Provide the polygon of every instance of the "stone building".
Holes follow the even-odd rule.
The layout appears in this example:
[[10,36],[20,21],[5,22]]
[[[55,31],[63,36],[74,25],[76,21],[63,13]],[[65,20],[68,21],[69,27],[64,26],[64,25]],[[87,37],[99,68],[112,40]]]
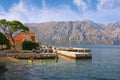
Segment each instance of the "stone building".
[[16,50],[22,50],[22,45],[23,41],[31,41],[35,42],[35,33],[32,31],[28,31],[26,32],[21,32],[14,37],[15,44],[16,46]]

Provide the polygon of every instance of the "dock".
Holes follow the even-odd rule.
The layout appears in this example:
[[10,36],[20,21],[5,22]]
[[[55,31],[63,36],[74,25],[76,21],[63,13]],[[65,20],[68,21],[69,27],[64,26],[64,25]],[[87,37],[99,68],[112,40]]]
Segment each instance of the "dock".
[[91,59],[92,58],[92,54],[91,53],[90,54],[91,50],[87,48],[61,48],[60,49],[59,48],[57,52],[59,56],[60,55],[70,58],[75,59]]
[[0,57],[12,57],[18,59],[32,59],[30,58],[35,59],[56,59],[54,58],[58,57],[58,55],[54,53],[34,53],[30,51],[23,51],[19,52],[15,51],[13,52],[9,51],[11,52],[7,51],[9,52],[5,52],[1,53],[3,52],[0,53]]
[[54,51],[56,52],[50,53],[41,53],[24,50],[20,51],[11,51],[11,50],[0,52],[0,57],[12,57],[18,59],[32,59],[30,58],[35,59],[58,59],[59,56],[57,55],[61,55],[69,58],[76,59],[91,59],[92,58],[92,54],[91,53],[90,54],[91,50],[87,48],[58,48],[58,49]]

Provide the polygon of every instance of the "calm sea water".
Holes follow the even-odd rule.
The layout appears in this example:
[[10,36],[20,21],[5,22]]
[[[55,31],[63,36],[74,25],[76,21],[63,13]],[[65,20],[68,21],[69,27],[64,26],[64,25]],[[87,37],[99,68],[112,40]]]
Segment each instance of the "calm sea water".
[[72,46],[75,47],[81,47],[90,48],[92,51],[92,59],[82,60],[72,60],[64,57],[60,57],[59,60],[60,61],[56,63],[54,60],[38,60],[31,63],[28,61],[24,61],[16,63],[7,64],[6,67],[8,70],[5,72],[0,73],[0,80],[120,80],[120,46]]

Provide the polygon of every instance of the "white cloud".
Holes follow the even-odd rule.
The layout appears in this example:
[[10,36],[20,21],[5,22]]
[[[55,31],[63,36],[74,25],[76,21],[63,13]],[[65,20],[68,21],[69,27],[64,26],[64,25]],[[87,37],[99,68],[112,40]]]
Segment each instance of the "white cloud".
[[5,13],[5,12],[4,8],[0,5],[0,15],[6,14]]
[[120,0],[99,0],[99,2],[97,6],[98,9],[112,9],[120,6],[117,5],[120,5]]
[[96,22],[100,22],[104,23],[108,22],[106,23],[111,22],[120,21],[119,17],[120,19],[120,12],[119,14],[120,8],[120,0],[98,0],[98,3],[96,5],[97,10],[95,11],[91,9],[87,10],[88,9],[90,4],[92,0],[87,0],[87,3],[83,2],[83,0],[73,0],[76,5],[81,8],[82,6],[83,10],[83,13],[82,14],[84,19],[88,19],[92,20]]
[[28,10],[29,10],[25,3],[21,0],[18,4],[14,4],[8,11],[3,14],[0,15],[0,19],[4,18],[8,20],[19,20],[24,22],[24,21],[28,19],[26,18],[28,14]]
[[[78,7],[82,7],[83,9],[83,13],[76,12],[69,7],[71,6],[65,5],[60,4],[62,5],[62,6],[55,8],[57,7],[51,8],[46,7],[45,2],[45,0],[43,0],[42,7],[43,8],[39,8],[35,6],[30,5],[29,3],[29,5],[24,1],[26,0],[20,0],[20,2],[16,4],[14,4],[11,8],[10,7],[8,11],[5,11],[3,7],[1,5],[0,8],[0,19],[4,19],[2,18],[9,20],[18,20],[24,23],[32,22],[32,23],[36,22],[41,23],[41,22],[56,21],[71,21],[78,20],[89,19],[96,22],[110,22],[110,20],[112,21],[116,20],[114,21],[119,21],[120,15],[119,10],[120,12],[120,6],[118,6],[118,4],[120,5],[120,0],[99,0],[98,4],[96,5],[97,7],[97,11],[89,10],[87,10],[88,5],[86,5],[86,4],[86,3],[81,0],[74,0],[74,4],[75,4],[75,2]],[[90,1],[91,1],[93,0],[89,0],[89,1],[87,4],[89,3],[91,3]]]
[[78,20],[78,16],[80,21],[81,17],[81,16],[75,12],[71,10],[69,6],[62,6],[64,7],[60,7],[59,9],[52,8],[52,9],[41,10],[40,13],[41,18],[42,22],[49,21],[65,21],[74,20]]
[[120,8],[120,0],[99,0],[99,2],[97,6],[97,17],[109,20],[113,19],[114,20],[120,20],[119,18],[120,16],[120,12],[119,14]]
[[56,8],[45,8],[45,1],[43,4],[43,8],[41,9],[34,6],[27,5],[24,0],[19,0],[21,1],[17,4],[15,4],[8,10],[9,11],[4,13],[6,14],[0,14],[0,19],[4,18],[8,20],[18,20],[24,23],[29,22],[41,22],[56,21],[65,21],[82,19],[81,15],[77,13],[72,10],[71,9],[69,6],[63,5],[62,7]]
[[78,7],[82,8],[83,11],[85,11],[87,7],[86,3],[82,0],[73,0],[73,1]]

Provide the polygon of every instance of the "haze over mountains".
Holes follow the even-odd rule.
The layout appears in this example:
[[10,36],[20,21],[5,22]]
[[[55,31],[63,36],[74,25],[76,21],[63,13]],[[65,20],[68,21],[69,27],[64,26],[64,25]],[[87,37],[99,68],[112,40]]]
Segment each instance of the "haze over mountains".
[[74,45],[80,44],[81,45],[85,44],[88,45],[120,45],[120,22],[113,23],[109,24],[101,24],[93,22],[89,20],[86,20],[82,21],[70,21],[54,22],[38,23],[30,23],[24,24],[27,26],[34,31],[35,31],[36,35],[36,39],[39,41],[43,42],[44,43],[51,44],[55,44]]

